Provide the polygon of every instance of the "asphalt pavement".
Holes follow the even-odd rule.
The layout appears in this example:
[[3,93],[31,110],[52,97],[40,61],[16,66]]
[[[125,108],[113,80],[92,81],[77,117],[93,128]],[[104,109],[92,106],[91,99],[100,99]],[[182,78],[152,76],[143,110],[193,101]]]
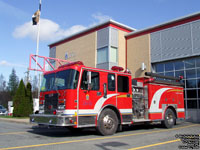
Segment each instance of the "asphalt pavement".
[[4,121],[17,123],[30,124],[29,118],[1,118],[0,116],[0,121]]
[[[111,136],[102,136],[98,135],[95,129],[91,128],[83,129],[82,131],[72,132],[65,128],[54,128],[40,127],[27,123],[30,120],[26,119],[22,120],[19,122],[12,122],[5,120],[0,119],[0,150],[16,149],[41,150],[77,150],[81,149],[94,150],[131,150],[141,149],[154,150],[178,150],[184,146],[188,146],[188,139],[191,143],[191,135],[196,137],[193,141],[199,142],[200,124],[196,124],[187,122],[180,123],[171,129],[167,129],[163,128],[159,125],[146,125],[128,126],[124,127],[122,132],[119,132]],[[192,149],[190,147],[184,149]],[[190,146],[194,146],[194,144]]]

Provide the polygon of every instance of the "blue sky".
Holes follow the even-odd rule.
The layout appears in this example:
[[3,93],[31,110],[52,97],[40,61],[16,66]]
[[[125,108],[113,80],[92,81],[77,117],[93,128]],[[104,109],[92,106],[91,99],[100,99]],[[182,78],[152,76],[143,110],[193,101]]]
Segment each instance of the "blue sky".
[[[49,44],[72,34],[92,26],[108,19],[112,19],[116,21],[134,28],[139,29],[147,28],[159,24],[181,17],[198,12],[200,11],[200,0],[72,0],[42,0],[40,43],[39,50],[39,55],[48,56],[49,52],[48,44]],[[28,67],[29,61],[29,54],[36,54],[36,26],[31,26],[31,19],[33,14],[38,8],[39,0],[0,0],[0,67],[0,74],[3,74],[6,80],[8,81],[12,68],[15,68],[17,75],[20,79],[24,77]]]

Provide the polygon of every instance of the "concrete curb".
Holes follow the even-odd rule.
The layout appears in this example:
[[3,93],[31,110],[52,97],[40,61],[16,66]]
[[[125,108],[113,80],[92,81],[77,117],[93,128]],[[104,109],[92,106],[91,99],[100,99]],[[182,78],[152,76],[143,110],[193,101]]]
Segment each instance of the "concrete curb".
[[9,118],[0,118],[0,121],[4,121],[17,123],[26,124],[30,124],[29,118],[25,119],[27,118],[23,119]]

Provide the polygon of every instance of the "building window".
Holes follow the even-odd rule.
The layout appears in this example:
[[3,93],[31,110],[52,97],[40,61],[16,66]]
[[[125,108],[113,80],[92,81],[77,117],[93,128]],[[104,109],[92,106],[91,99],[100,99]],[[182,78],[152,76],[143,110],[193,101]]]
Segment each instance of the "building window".
[[175,70],[180,70],[184,69],[184,65],[183,61],[176,61],[178,62],[174,62]]
[[189,88],[197,88],[196,81],[197,80],[193,79],[191,80],[186,80],[186,87]]
[[174,70],[173,63],[171,62],[167,63],[165,65],[165,71],[173,71]]
[[195,69],[188,69],[190,70],[186,70],[186,77],[187,79],[196,78],[196,76]]
[[118,61],[118,51],[116,47],[112,47],[111,45],[110,50],[110,58],[109,62],[112,62],[117,63]]
[[192,109],[196,109],[197,107],[197,100],[187,100],[187,108]]
[[153,65],[154,68],[157,73],[162,75],[163,74],[167,76],[174,76],[176,77],[183,76],[183,80],[182,81],[184,84],[184,96],[186,109],[196,109],[196,108],[200,109],[200,57],[194,57],[196,58],[192,58],[180,60],[165,62],[154,64]]
[[156,64],[155,66],[156,72],[164,72],[164,64]]
[[195,60],[193,59],[187,59],[189,60],[185,60],[185,67],[186,69],[190,68],[194,68],[195,66]]
[[118,92],[129,92],[129,82],[128,77],[122,76],[118,76],[117,80],[118,82],[117,86],[118,84]]
[[188,100],[190,98],[197,98],[197,93],[196,89],[188,89],[187,91],[186,89],[187,95]]
[[104,63],[108,62],[108,47],[102,47],[104,48],[99,48],[97,51],[97,64]]

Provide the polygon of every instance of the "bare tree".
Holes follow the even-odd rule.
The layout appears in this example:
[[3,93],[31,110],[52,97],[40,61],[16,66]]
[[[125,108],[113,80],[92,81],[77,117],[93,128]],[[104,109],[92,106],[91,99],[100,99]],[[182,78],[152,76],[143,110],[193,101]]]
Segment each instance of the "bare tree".
[[2,73],[0,76],[0,91],[5,91],[6,89],[6,82]]
[[2,73],[0,76],[0,105],[4,105],[2,106],[7,107],[8,103],[8,101],[11,101],[12,100],[11,96],[6,87],[6,82],[4,77]]

